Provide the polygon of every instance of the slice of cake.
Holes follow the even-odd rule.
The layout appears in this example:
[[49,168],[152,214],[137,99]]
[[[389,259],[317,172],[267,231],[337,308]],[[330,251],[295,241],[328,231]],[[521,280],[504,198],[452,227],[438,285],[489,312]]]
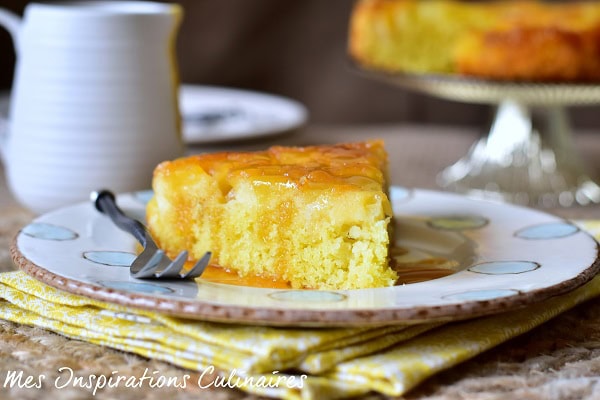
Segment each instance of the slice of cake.
[[212,262],[220,267],[234,271],[241,276],[259,276],[287,282],[294,288],[327,289],[351,289],[390,286],[396,282],[396,274],[388,264],[392,210],[387,193],[387,157],[382,140],[357,143],[303,147],[273,147],[265,151],[241,153],[229,152],[192,156],[162,163],[155,170],[153,180],[154,195],[147,208],[148,226],[161,247],[174,254],[187,248],[192,258],[198,258],[209,250],[213,252]]

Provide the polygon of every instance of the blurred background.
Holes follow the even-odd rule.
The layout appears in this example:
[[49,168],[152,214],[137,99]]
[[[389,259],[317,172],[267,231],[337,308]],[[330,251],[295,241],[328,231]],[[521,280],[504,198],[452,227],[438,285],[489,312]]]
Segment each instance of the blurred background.
[[[493,113],[489,106],[467,104],[432,98],[365,78],[354,70],[346,54],[348,22],[354,0],[183,0],[177,2],[184,7],[184,16],[177,42],[181,82],[256,90],[290,97],[304,103],[310,112],[310,122],[319,124],[418,123],[475,126],[485,129]],[[0,90],[9,90],[12,82],[15,58],[12,42],[7,32],[0,29]],[[571,122],[575,128],[600,128],[600,118],[597,119],[598,107],[582,107],[570,110]],[[2,0],[0,5],[21,14],[28,1],[18,0]]]

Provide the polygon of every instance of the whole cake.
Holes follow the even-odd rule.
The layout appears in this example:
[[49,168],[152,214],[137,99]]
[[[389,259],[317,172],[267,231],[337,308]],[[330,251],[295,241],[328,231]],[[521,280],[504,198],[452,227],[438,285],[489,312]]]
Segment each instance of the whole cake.
[[455,0],[358,0],[352,14],[349,35],[349,53],[361,66],[392,72],[423,74],[456,74],[488,79],[526,81],[596,81],[600,79],[600,3],[592,1],[554,2],[510,0],[471,2]]
[[154,237],[163,249],[174,254],[187,248],[192,258],[199,258],[208,250],[213,252],[212,263],[243,276],[253,275],[287,282],[294,288],[329,289],[353,289],[392,286],[398,277],[389,265],[388,249],[390,242],[392,211],[387,192],[387,154],[381,141],[302,147],[272,147],[265,151],[238,153],[231,152],[197,155],[161,163],[154,171],[153,182],[154,196],[147,206],[147,223]]

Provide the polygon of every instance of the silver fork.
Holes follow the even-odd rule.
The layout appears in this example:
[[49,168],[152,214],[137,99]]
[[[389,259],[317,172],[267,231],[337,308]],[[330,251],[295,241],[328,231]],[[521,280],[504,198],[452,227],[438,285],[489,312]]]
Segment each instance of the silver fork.
[[184,279],[190,279],[200,276],[204,271],[208,265],[211,257],[211,252],[206,252],[200,260],[188,272],[182,272],[183,268],[188,256],[188,252],[184,250],[173,260],[168,257],[163,250],[159,249],[146,228],[141,222],[129,217],[118,207],[114,194],[107,190],[100,190],[91,193],[90,198],[96,209],[104,214],[108,215],[116,226],[134,236],[143,247],[143,251],[139,254],[130,266],[130,273],[132,277],[142,279],[146,278],[169,279],[177,278]]

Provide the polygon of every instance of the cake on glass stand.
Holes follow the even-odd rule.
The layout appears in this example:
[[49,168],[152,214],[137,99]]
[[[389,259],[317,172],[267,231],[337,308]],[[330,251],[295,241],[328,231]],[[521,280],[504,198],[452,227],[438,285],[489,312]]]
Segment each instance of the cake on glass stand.
[[574,146],[566,106],[600,104],[600,84],[540,83],[503,82],[448,75],[427,75],[392,73],[370,70],[359,67],[360,72],[367,76],[408,89],[445,99],[470,103],[489,104],[496,106],[496,112],[488,133],[476,142],[465,156],[439,174],[438,183],[442,188],[482,198],[502,200],[525,205],[543,207],[562,207],[600,203],[600,188],[588,175]]

